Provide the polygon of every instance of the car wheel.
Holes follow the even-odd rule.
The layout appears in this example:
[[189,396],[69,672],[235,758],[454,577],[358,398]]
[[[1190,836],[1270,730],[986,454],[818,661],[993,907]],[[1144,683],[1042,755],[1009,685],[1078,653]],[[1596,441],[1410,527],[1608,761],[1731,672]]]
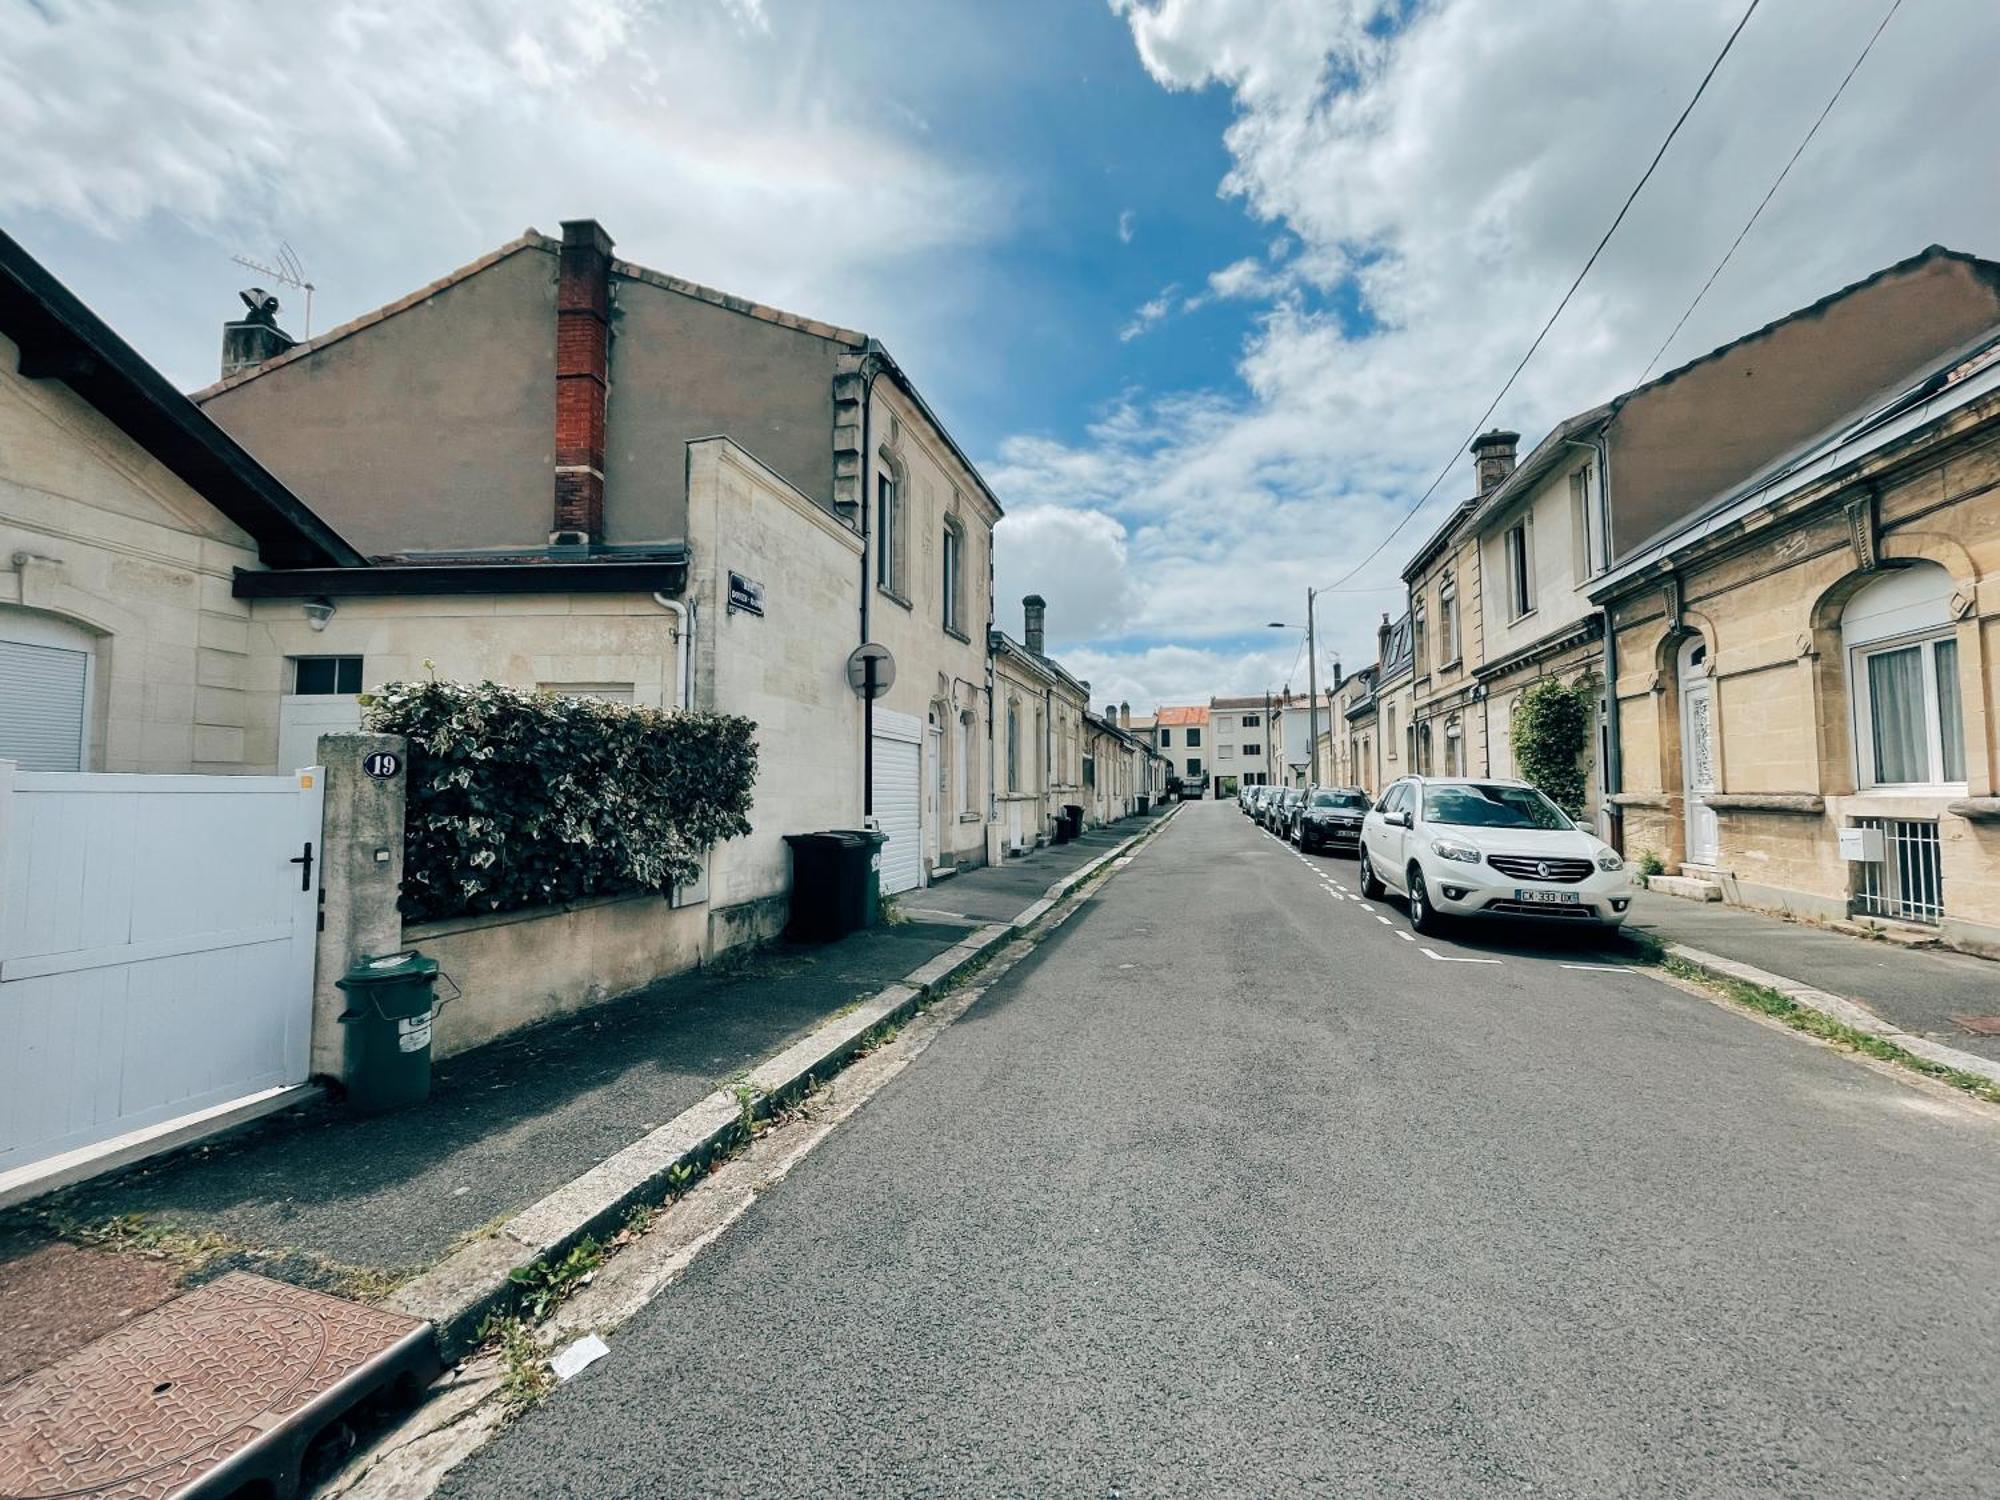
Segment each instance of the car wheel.
[[1440,930],[1443,919],[1429,901],[1427,889],[1420,869],[1413,865],[1408,874],[1408,910],[1411,927],[1421,935],[1434,935]]
[[1364,897],[1371,900],[1381,900],[1386,892],[1386,887],[1376,874],[1369,856],[1365,849],[1360,853],[1359,876],[1360,891]]

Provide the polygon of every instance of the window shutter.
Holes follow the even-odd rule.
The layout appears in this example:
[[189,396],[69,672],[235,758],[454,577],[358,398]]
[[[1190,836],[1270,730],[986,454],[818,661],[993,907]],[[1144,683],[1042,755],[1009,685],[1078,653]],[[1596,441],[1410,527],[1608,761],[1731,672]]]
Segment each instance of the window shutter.
[[13,759],[25,771],[81,771],[83,763],[89,652],[0,640],[0,702],[7,704],[7,712],[0,716],[0,759]]

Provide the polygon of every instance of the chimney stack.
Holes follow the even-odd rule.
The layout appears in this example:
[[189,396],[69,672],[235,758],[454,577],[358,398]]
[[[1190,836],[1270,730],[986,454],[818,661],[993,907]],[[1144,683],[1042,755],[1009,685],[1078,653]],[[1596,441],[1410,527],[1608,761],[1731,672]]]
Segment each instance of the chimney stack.
[[556,373],[555,460],[551,546],[589,546],[602,538],[610,307],[610,238],[595,220],[563,221],[556,299]]
[[1475,438],[1470,450],[1474,454],[1479,496],[1483,497],[1498,487],[1514,471],[1519,433],[1493,429]]
[[1378,672],[1387,666],[1389,644],[1392,628],[1388,613],[1384,612],[1377,631],[1378,645],[1377,667]]
[[1119,708],[1119,723],[1121,728],[1129,729],[1131,725],[1131,710],[1129,701],[1121,701]]
[[224,379],[243,371],[252,369],[294,347],[295,341],[275,325],[280,301],[263,288],[253,287],[238,293],[249,312],[245,318],[225,322],[221,361],[221,374]]
[[1039,594],[1031,594],[1023,598],[1024,618],[1024,642],[1028,650],[1036,656],[1044,655],[1046,602]]

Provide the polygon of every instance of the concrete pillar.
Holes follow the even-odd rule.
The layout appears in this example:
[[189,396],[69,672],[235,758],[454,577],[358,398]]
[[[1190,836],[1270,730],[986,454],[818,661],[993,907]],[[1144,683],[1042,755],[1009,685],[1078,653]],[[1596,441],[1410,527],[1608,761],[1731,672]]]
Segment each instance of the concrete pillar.
[[[402,923],[397,904],[402,880],[408,755],[403,736],[355,732],[320,736],[316,757],[325,774],[321,854],[321,920],[316,952],[311,1069],[316,1076],[341,1077],[344,1033],[338,1019],[347,1002],[336,984],[358,957],[397,952],[402,946]],[[363,764],[374,755],[394,756],[397,764],[393,776],[371,776]]]

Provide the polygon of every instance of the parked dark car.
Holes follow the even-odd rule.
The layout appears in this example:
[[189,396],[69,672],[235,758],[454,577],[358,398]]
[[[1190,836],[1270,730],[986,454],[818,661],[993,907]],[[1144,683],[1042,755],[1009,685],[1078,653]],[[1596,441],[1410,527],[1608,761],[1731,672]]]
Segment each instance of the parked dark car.
[[1268,830],[1282,837],[1288,835],[1289,822],[1293,809],[1303,800],[1304,792],[1303,788],[1284,787],[1278,789],[1265,805],[1261,821]]
[[1331,787],[1314,789],[1293,816],[1292,839],[1305,852],[1329,849],[1340,851],[1359,851],[1363,820],[1372,803],[1368,795],[1358,788]]

